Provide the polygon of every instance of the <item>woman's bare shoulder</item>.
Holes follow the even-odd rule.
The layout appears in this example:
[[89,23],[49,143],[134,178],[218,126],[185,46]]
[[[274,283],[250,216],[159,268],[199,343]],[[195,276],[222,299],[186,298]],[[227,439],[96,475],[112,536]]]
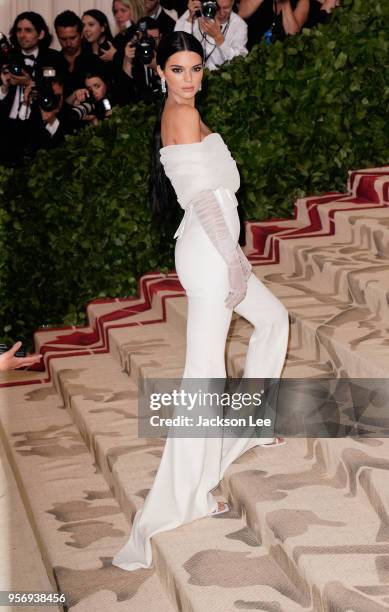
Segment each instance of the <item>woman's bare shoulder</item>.
[[185,104],[178,104],[169,109],[166,109],[164,118],[166,131],[174,142],[171,144],[185,144],[201,141],[201,127],[200,114],[196,108]]

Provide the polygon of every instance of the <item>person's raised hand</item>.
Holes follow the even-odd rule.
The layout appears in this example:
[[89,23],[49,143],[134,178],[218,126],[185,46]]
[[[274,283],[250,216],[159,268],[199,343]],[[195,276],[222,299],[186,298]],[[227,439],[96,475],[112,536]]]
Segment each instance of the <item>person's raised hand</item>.
[[109,41],[107,41],[110,48],[106,50],[102,50],[99,56],[104,62],[107,62],[112,61],[117,51],[117,50],[113,44]]
[[73,94],[73,104],[80,104],[86,100],[86,98],[88,98],[90,94],[89,90],[85,88],[81,88],[79,89],[74,91]]
[[220,21],[216,15],[215,20],[208,19],[203,17],[200,18],[200,24],[201,30],[211,37],[215,40],[216,44],[220,44],[225,40],[221,32],[221,28]]
[[31,92],[35,86],[36,85],[34,81],[30,80],[30,81],[25,87],[23,91],[23,101],[25,105],[29,105]]
[[39,362],[43,356],[40,354],[32,354],[25,357],[15,357],[16,352],[18,351],[22,344],[20,341],[15,343],[11,349],[4,353],[0,355],[0,371],[4,371],[18,369],[23,367],[27,367]]
[[11,75],[7,67],[3,67],[0,74],[1,80],[1,84],[3,91],[8,89],[11,84]]
[[22,75],[20,76],[15,76],[10,73],[10,83],[15,86],[28,86],[32,80],[31,76],[30,75],[27,71],[23,70],[22,71]]
[[136,48],[133,42],[131,41],[125,45],[124,55],[127,60],[131,62],[134,60],[136,52]]
[[197,11],[201,11],[201,1],[199,0],[189,0],[188,3],[189,16],[191,21],[195,18],[196,15],[195,15]]

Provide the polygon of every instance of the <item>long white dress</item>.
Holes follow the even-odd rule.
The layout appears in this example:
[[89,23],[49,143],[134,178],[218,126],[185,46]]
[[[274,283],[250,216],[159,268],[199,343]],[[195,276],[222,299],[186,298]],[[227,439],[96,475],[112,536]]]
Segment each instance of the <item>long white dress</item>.
[[[224,304],[229,288],[227,265],[208,237],[190,203],[191,199],[203,190],[212,190],[219,202],[227,225],[237,244],[240,227],[235,193],[241,184],[236,164],[220,134],[212,133],[197,143],[167,146],[160,150],[161,162],[176,192],[178,202],[185,211],[184,217],[175,235],[177,239],[175,254],[176,271],[188,297],[187,342],[185,367],[183,379],[224,379],[226,375],[225,362],[225,346],[232,313]],[[112,564],[128,571],[152,566],[152,550],[150,538],[157,533],[168,530],[208,515],[217,508],[217,501],[211,492],[219,483],[229,465],[242,454],[254,446],[272,442],[273,438],[240,437],[184,438],[168,436],[155,480],[141,508],[135,515],[129,540],[113,559]],[[254,327],[247,353],[243,378],[278,378],[281,374],[287,347],[289,325],[287,311],[278,299],[252,273],[248,281],[246,297],[234,310],[248,320]]]

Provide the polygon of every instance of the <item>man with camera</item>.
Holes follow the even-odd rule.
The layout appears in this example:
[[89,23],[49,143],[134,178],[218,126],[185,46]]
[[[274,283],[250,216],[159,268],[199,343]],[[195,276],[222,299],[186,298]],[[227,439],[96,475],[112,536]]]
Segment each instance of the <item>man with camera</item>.
[[188,9],[176,22],[175,31],[184,31],[192,34],[202,43],[205,54],[205,66],[211,70],[217,69],[224,63],[239,55],[246,56],[248,52],[246,47],[247,39],[247,25],[233,10],[234,0],[198,0],[189,0]]
[[64,93],[66,99],[73,94],[74,91],[84,87],[85,77],[91,70],[105,70],[104,62],[96,55],[82,48],[82,37],[83,25],[81,20],[72,10],[66,10],[61,13],[55,18],[54,25],[58,40],[62,49],[61,54],[65,61],[66,70],[65,74]]
[[29,156],[34,147],[31,114],[34,106],[33,99],[28,96],[33,89],[39,90],[44,80],[44,71],[49,69],[57,73],[63,72],[65,67],[62,57],[58,52],[49,48],[51,37],[44,19],[38,14],[31,11],[20,14],[16,19],[11,30],[10,43],[3,38],[0,57],[1,69],[0,102],[0,119],[3,138],[0,154],[0,161],[6,165],[13,165],[18,163]]
[[137,32],[130,42],[125,46],[120,73],[116,74],[117,96],[120,105],[142,101],[149,103],[160,97],[160,80],[157,73],[156,56],[156,49],[159,43],[161,37],[161,33],[155,20],[150,17],[142,17],[137,24]]

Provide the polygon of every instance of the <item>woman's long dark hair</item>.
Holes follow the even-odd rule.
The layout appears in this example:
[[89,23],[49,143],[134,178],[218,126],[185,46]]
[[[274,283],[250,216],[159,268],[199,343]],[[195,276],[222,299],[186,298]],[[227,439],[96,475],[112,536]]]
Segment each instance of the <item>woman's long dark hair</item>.
[[[97,9],[91,9],[84,12],[82,16],[90,16],[98,22],[101,27],[104,27],[104,39],[112,43],[113,43],[113,37],[107,16],[101,11]],[[92,51],[92,45],[85,40],[83,40],[83,47],[89,51]]]
[[[162,221],[169,219],[177,202],[175,192],[170,181],[165,174],[164,168],[160,160],[160,150],[162,146],[161,135],[161,119],[166,100],[166,94],[165,94],[160,108],[156,123],[154,127],[151,160],[150,182],[149,187],[151,205],[151,209],[155,220]],[[163,37],[157,49],[156,62],[163,70],[169,57],[178,52],[185,51],[191,51],[197,53],[204,62],[204,52],[201,43],[191,34],[181,31],[175,31]]]

